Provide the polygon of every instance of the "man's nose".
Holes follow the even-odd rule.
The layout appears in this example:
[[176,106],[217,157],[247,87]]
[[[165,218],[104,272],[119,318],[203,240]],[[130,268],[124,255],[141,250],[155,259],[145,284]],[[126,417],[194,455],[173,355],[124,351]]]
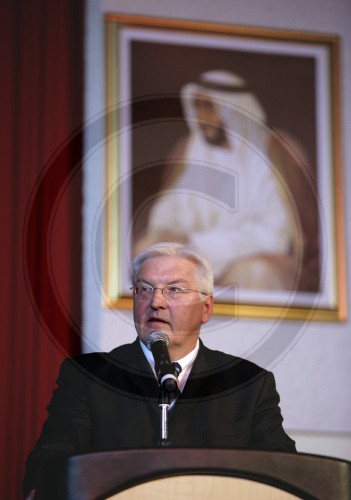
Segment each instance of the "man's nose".
[[155,288],[151,299],[151,307],[155,308],[160,307],[164,307],[167,302],[164,295],[162,290],[158,288]]

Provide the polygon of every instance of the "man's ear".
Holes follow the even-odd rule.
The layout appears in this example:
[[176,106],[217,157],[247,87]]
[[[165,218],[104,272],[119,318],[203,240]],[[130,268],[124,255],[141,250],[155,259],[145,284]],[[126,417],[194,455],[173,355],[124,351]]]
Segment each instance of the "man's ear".
[[205,300],[203,305],[202,322],[203,324],[208,322],[212,316],[213,314],[213,297],[212,295],[208,295]]

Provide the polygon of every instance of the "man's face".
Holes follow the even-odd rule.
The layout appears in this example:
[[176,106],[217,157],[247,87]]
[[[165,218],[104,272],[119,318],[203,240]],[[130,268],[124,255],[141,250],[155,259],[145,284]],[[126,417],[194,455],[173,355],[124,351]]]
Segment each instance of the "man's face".
[[[167,334],[170,340],[170,348],[176,348],[179,354],[185,355],[193,349],[199,336],[201,324],[207,322],[212,314],[212,296],[201,296],[196,292],[191,292],[184,294],[181,300],[168,300],[158,288],[148,299],[143,299],[135,294],[133,304],[135,325],[139,338],[145,342],[150,332],[159,330]],[[176,285],[201,291],[198,287],[196,278],[197,266],[193,262],[181,257],[162,256],[148,259],[141,265],[136,284],[143,283],[162,288],[167,285]]]
[[224,129],[222,120],[216,108],[209,98],[198,98],[194,100],[194,104],[196,111],[196,115],[199,122],[199,126],[206,141],[211,145],[223,147],[228,147],[228,143]]

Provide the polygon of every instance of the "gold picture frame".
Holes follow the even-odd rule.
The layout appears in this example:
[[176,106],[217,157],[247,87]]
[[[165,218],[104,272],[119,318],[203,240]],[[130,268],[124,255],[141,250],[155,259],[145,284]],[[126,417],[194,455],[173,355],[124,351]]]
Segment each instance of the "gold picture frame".
[[[234,69],[249,82],[250,89],[264,104],[269,119],[264,122],[271,141],[279,143],[280,151],[289,156],[281,161],[283,168],[276,175],[291,201],[296,218],[299,233],[304,235],[304,247],[298,248],[294,284],[291,288],[247,290],[232,281],[230,286],[220,284],[215,295],[215,314],[298,320],[341,321],[347,319],[343,192],[341,147],[339,75],[339,40],[337,36],[136,16],[109,14],[105,18],[106,38],[106,194],[104,205],[105,229],[105,254],[103,288],[105,305],[110,308],[131,309],[129,269],[138,232],[145,230],[152,204],[169,190],[160,187],[171,146],[186,127],[180,100],[180,88],[199,74],[217,68],[228,71]],[[302,200],[298,201],[292,185],[297,176],[296,164],[304,180],[304,187],[300,189]],[[295,173],[286,175],[284,169],[291,159],[294,163]],[[281,260],[280,269],[286,269],[285,260]],[[313,254],[308,263],[306,255]]]

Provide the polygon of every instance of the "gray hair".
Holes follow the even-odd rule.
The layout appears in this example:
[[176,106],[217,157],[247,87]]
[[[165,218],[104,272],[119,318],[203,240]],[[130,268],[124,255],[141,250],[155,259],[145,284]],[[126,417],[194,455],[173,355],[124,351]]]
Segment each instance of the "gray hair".
[[170,256],[171,257],[181,257],[193,262],[196,264],[198,270],[196,279],[200,291],[209,294],[213,294],[213,281],[214,283],[212,264],[206,255],[199,249],[193,245],[174,242],[161,242],[152,245],[143,250],[133,261],[132,265],[131,274],[133,285],[136,285],[139,272],[142,264],[147,260],[154,257]]

